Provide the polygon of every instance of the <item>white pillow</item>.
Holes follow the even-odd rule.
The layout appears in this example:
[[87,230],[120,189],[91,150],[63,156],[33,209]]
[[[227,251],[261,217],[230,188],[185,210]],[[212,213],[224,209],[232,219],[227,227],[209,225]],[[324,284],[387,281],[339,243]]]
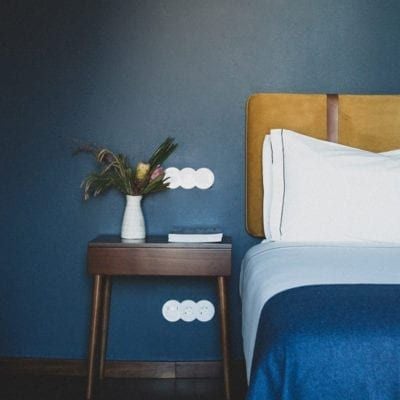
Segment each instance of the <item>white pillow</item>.
[[[272,198],[273,187],[272,170],[272,148],[270,136],[271,135],[267,134],[264,139],[263,143],[262,156],[262,163],[263,185],[263,224],[265,237],[267,240],[279,240],[279,234],[274,233],[275,239],[272,234],[271,229],[270,221]],[[378,153],[384,155],[388,155],[392,157],[400,157],[400,150],[386,151],[388,152]],[[275,160],[275,163],[281,165],[282,161],[282,158],[278,158],[280,159]],[[280,130],[275,130],[280,132]]]
[[272,176],[272,149],[271,144],[270,135],[266,135],[263,142],[262,161],[263,187],[263,223],[265,238],[268,240],[272,239],[270,224],[270,212],[272,200],[273,185]]
[[400,151],[384,153],[373,153],[352,148],[338,144],[316,139],[283,129],[271,130],[272,163],[272,198],[269,224],[272,240],[299,241],[371,241],[400,243]]

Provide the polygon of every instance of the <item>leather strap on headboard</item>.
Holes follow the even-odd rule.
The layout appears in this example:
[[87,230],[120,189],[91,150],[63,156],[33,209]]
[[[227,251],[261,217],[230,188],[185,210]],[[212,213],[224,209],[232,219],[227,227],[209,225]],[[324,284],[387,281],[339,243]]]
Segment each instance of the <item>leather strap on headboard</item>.
[[338,94],[328,94],[327,97],[327,139],[332,142],[338,142],[338,125],[339,115]]
[[368,95],[304,94],[281,94],[259,93],[249,97],[247,104],[246,127],[246,229],[253,236],[264,237],[262,210],[263,202],[262,171],[262,146],[265,135],[273,128],[284,128],[321,139],[333,141],[350,146],[372,151],[385,151],[400,147],[400,95]]

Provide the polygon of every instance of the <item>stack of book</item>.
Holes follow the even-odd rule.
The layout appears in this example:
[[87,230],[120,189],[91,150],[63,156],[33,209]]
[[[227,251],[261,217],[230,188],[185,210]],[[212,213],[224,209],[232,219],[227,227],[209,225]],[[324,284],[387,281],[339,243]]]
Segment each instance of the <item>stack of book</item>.
[[223,235],[222,230],[218,228],[207,228],[198,227],[194,228],[174,228],[168,235],[168,242],[187,242],[196,243],[207,242],[221,242]]

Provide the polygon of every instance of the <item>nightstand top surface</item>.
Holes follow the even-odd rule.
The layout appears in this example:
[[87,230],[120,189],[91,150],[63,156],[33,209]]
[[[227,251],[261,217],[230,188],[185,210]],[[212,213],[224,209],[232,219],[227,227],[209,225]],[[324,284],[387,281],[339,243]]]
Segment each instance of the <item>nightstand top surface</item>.
[[232,241],[230,237],[224,235],[221,242],[168,242],[168,235],[151,235],[142,240],[135,240],[123,239],[118,235],[101,235],[89,242],[89,247],[155,247],[198,248],[232,248]]

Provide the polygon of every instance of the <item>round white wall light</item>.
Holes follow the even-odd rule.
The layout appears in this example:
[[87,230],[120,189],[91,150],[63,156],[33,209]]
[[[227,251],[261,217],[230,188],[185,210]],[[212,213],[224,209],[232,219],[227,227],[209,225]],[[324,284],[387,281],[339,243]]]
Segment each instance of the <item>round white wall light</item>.
[[165,176],[169,185],[169,189],[175,189],[179,187],[186,189],[191,189],[195,187],[202,189],[207,189],[211,187],[214,183],[215,179],[214,173],[208,168],[199,168],[197,171],[192,168],[184,168],[180,170],[174,167],[170,167],[165,170]]
[[196,186],[200,189],[207,189],[211,187],[213,185],[214,181],[214,175],[213,173],[210,169],[206,168],[201,168],[196,171],[195,180],[195,182]]
[[194,188],[196,183],[195,180],[195,170],[192,168],[184,168],[180,171],[180,175],[181,187],[185,189],[190,189]]
[[170,167],[165,170],[165,176],[168,180],[169,186],[170,189],[174,189],[178,188],[181,184],[180,177],[180,170],[174,167]]

